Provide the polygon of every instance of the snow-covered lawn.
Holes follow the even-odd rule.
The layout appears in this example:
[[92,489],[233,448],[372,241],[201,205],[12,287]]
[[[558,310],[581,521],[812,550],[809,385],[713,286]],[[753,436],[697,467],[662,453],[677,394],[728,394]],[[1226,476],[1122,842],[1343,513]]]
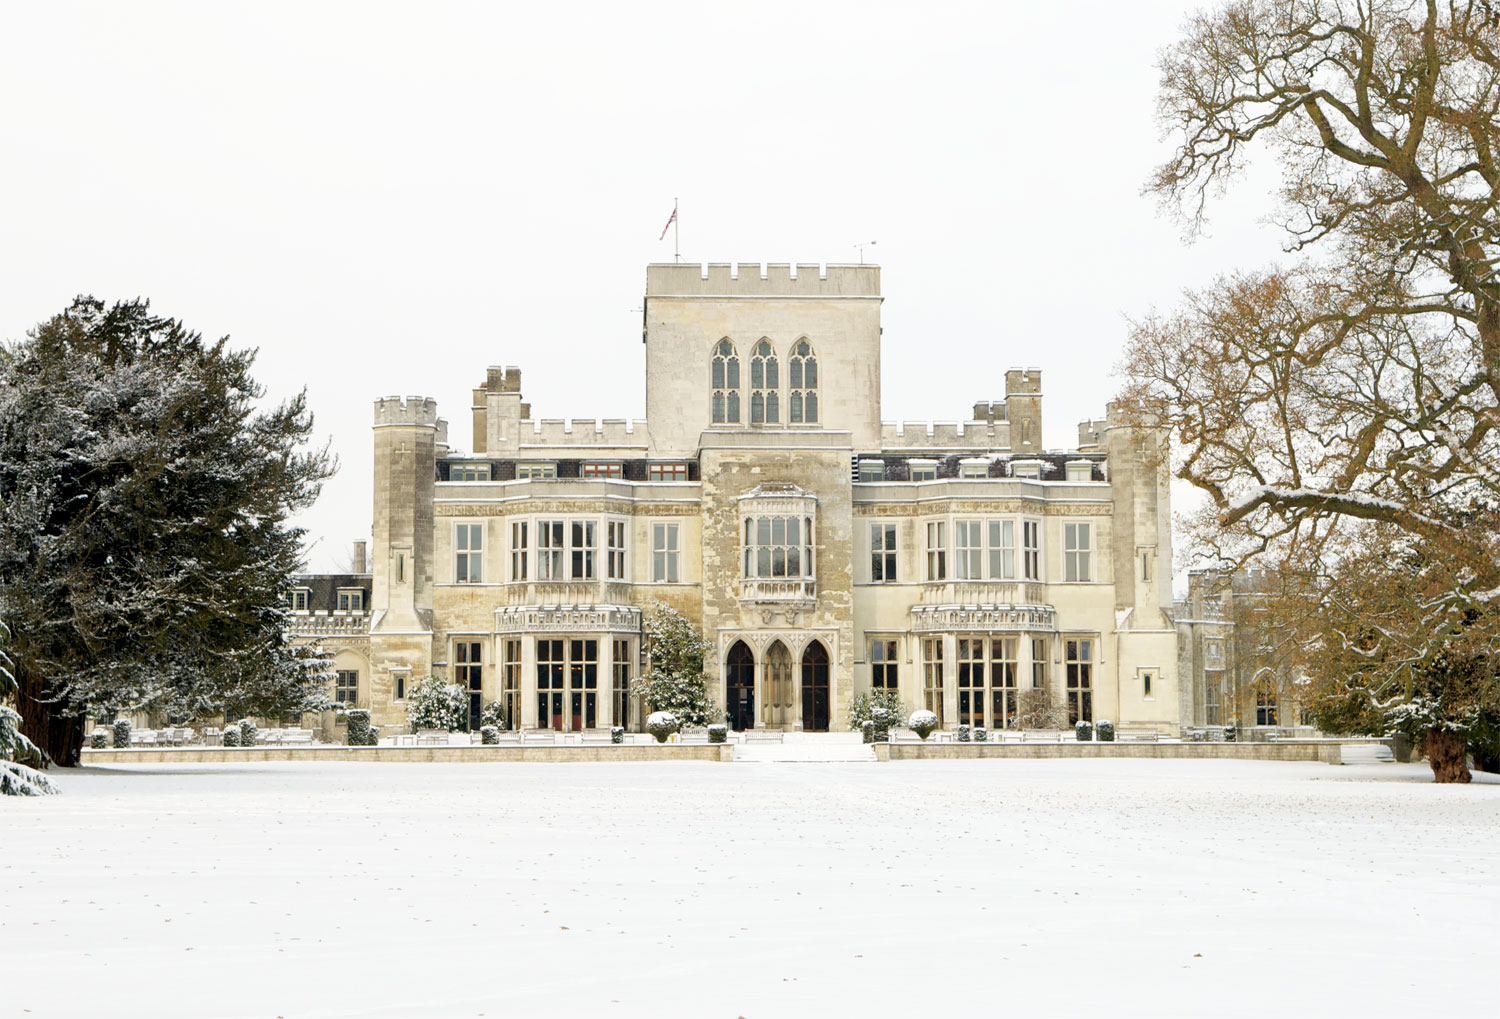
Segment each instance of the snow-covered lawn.
[[7,1016],[624,1016],[747,1017],[958,1014],[1138,1015],[1419,1014],[1441,1000],[1487,1012],[1500,963],[1500,786],[1435,787],[1425,766],[1110,760],[978,761],[846,765],[694,764],[436,765],[280,764],[89,769],[61,774],[64,796],[0,802],[0,1014]]

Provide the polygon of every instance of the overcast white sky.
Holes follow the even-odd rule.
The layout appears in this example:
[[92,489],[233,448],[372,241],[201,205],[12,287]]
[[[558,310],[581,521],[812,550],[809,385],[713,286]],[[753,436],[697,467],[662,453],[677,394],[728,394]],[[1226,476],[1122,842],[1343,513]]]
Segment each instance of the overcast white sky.
[[0,337],[13,341],[82,292],[111,300],[140,295],[204,334],[259,348],[257,374],[275,397],[307,387],[319,434],[331,438],[343,468],[302,522],[310,530],[310,569],[331,569],[371,522],[371,400],[387,393],[434,395],[460,449],[468,445],[470,391],[490,364],[519,364],[536,417],[642,417],[645,400],[639,310],[646,262],[672,260],[672,238],[657,239],[677,195],[684,261],[854,262],[856,241],[884,268],[884,419],[961,420],[974,400],[1002,396],[1005,368],[1032,364],[1045,370],[1045,442],[1056,448],[1076,442],[1076,421],[1103,412],[1129,320],[1232,267],[1266,264],[1280,254],[1279,233],[1257,221],[1266,208],[1263,179],[1241,185],[1216,209],[1212,236],[1192,245],[1139,189],[1168,151],[1154,121],[1155,57],[1196,4],[1171,0],[1059,3],[762,3],[457,4],[5,4],[0,14]]

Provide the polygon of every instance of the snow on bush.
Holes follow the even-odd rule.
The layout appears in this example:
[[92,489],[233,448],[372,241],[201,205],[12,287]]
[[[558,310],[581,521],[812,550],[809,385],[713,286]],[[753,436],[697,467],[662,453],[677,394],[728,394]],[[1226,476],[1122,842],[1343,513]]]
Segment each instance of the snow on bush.
[[876,690],[856,696],[850,707],[850,728],[856,731],[862,731],[864,721],[875,721],[876,742],[886,741],[881,732],[888,733],[891,728],[899,728],[905,721],[904,709],[896,690]]
[[722,723],[711,724],[707,727],[708,739],[708,743],[721,744],[726,743],[728,729],[727,725]]
[[961,724],[957,730],[957,742],[969,742],[971,738],[971,734],[970,727],[965,724]]
[[624,727],[618,726],[613,726],[610,731],[611,741],[612,744],[624,744],[625,731]]
[[1115,741],[1115,727],[1112,721],[1108,720],[1099,720],[1096,725],[1096,732],[1097,740],[1101,742],[1111,742]]
[[668,737],[679,729],[679,724],[676,718],[671,712],[659,711],[649,714],[646,723],[646,730],[660,743],[665,743]]
[[[0,794],[17,796],[54,794],[60,791],[45,775],[22,762],[45,763],[42,752],[19,730],[21,719],[18,713],[7,707],[0,706]],[[0,684],[6,676],[4,658],[0,654]],[[4,691],[4,686],[0,685],[0,692]]]
[[985,728],[981,726],[974,728],[973,737],[974,742],[985,742],[987,739],[987,732]]
[[486,725],[481,727],[481,743],[484,745],[499,745],[499,728],[493,725]]
[[110,742],[109,734],[105,730],[97,729],[91,733],[90,740],[90,749],[107,749]]
[[936,714],[928,710],[920,710],[913,713],[908,722],[908,728],[917,735],[920,739],[924,740],[934,731],[938,730],[939,724]]
[[1084,720],[1080,720],[1074,725],[1076,739],[1081,742],[1093,740],[1093,728],[1090,722]]
[[113,743],[115,748],[120,749],[129,748],[131,739],[131,726],[129,720],[121,718],[115,721],[112,726]]
[[223,730],[221,739],[223,747],[239,747],[241,742],[240,729],[236,724],[226,724]]
[[506,730],[510,727],[505,723],[504,714],[505,705],[502,701],[496,700],[490,702],[483,707],[481,715],[482,726],[493,726],[500,730]]
[[408,719],[413,731],[424,729],[438,729],[450,731],[462,731],[468,727],[468,694],[463,688],[455,684],[444,684],[441,679],[430,677],[419,684],[413,694],[408,707]]
[[249,748],[255,746],[258,738],[258,727],[253,719],[246,718],[239,721],[239,729],[240,745]]
[[875,730],[875,723],[871,720],[867,720],[861,724],[862,742],[865,744],[871,744],[875,742],[874,734]]
[[1236,742],[1237,738],[1237,727],[1233,725],[1227,725],[1222,727],[1224,742]]
[[370,711],[366,709],[351,709],[346,713],[347,731],[347,745],[352,746],[373,746],[378,745],[378,730],[370,726]]
[[690,620],[679,611],[657,602],[644,616],[643,625],[649,668],[631,683],[631,692],[640,695],[648,710],[671,713],[682,724],[699,728],[725,719],[724,711],[713,702],[703,670],[704,657],[712,646],[702,638]]

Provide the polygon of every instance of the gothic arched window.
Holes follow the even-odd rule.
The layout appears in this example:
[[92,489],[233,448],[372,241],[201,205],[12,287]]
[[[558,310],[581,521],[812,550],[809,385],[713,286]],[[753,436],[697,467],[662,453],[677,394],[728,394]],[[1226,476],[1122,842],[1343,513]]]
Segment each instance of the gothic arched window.
[[752,392],[751,403],[751,423],[779,423],[779,379],[778,362],[773,348],[767,339],[761,339],[752,351],[750,382]]
[[711,366],[712,418],[714,423],[740,423],[740,381],[739,360],[733,344],[726,338],[721,340],[715,348]]
[[817,423],[819,419],[818,396],[818,368],[815,353],[806,339],[800,339],[793,347],[789,365],[789,382],[791,392],[789,398],[789,423]]

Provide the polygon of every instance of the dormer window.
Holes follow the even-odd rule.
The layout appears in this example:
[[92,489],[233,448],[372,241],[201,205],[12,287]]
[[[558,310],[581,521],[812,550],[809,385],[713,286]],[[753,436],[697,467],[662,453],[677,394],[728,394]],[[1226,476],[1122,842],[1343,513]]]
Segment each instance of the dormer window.
[[937,479],[937,465],[935,460],[912,460],[908,462],[910,480],[914,482],[925,481],[933,481]]
[[490,464],[450,464],[449,480],[456,482],[486,482],[490,480]]
[[858,461],[857,470],[857,481],[862,482],[883,482],[886,477],[884,460],[863,458]]
[[587,462],[582,465],[581,472],[583,478],[618,479],[622,477],[622,464],[618,462]]
[[965,479],[986,479],[989,475],[989,465],[987,460],[979,458],[961,460],[959,467],[959,477]]
[[522,480],[544,480],[556,478],[556,462],[528,462],[517,464],[516,477]]
[[296,588],[287,593],[288,610],[295,612],[308,612],[310,608],[310,602],[311,590],[306,588]]
[[1042,476],[1042,462],[1034,460],[1023,460],[1019,461],[1012,461],[1010,465],[1010,473],[1013,478],[1036,480],[1040,480]]
[[1066,478],[1067,482],[1088,482],[1093,480],[1093,463],[1089,461],[1070,461],[1065,466]]
[[364,611],[364,593],[362,589],[356,588],[341,588],[338,592],[338,610],[342,612],[349,612],[358,613]]

